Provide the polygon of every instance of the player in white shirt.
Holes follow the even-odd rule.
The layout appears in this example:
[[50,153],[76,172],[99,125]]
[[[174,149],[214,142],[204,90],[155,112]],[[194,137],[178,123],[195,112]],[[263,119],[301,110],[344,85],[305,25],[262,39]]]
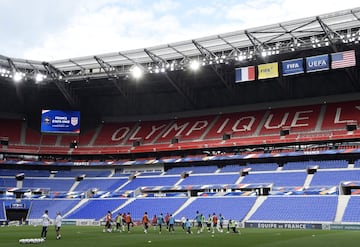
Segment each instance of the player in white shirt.
[[48,210],[45,210],[44,215],[43,213],[41,220],[42,218],[42,229],[41,236],[43,239],[47,239],[46,238],[48,227],[50,223],[50,219],[48,215]]
[[57,215],[55,219],[55,225],[56,235],[56,239],[60,239],[61,237],[60,230],[62,222],[62,217],[60,212],[58,210]]

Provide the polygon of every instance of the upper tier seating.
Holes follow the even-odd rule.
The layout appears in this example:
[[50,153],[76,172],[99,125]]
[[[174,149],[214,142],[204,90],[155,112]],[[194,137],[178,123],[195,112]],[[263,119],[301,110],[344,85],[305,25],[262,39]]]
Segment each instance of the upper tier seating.
[[15,177],[15,175],[22,173],[27,177],[49,177],[50,174],[48,170],[33,170],[25,169],[27,170],[11,169],[0,169],[0,176],[8,176]]
[[215,166],[193,166],[189,167],[175,167],[168,170],[166,172],[167,175],[174,174],[180,174],[183,172],[188,172],[193,174],[200,173],[214,173],[218,168]]
[[56,179],[57,178],[49,179],[31,178],[27,178],[23,180],[23,188],[40,188],[49,189],[53,191],[69,191],[69,190],[75,181],[74,179],[65,179],[67,178],[61,179],[62,178]]
[[201,185],[220,184],[235,184],[240,175],[238,174],[216,174],[212,175],[191,175],[183,180],[181,181],[180,185]]
[[122,188],[120,189],[123,190],[134,190],[140,187],[161,186],[170,186],[175,185],[175,184],[178,180],[179,182],[180,176],[165,177],[161,177],[158,176],[154,177],[138,177],[134,179],[129,183]]
[[343,168],[347,168],[348,166],[348,162],[345,160],[329,160],[325,161],[310,161],[302,162],[304,161],[294,162],[289,162],[285,164],[284,163],[283,170],[297,170],[306,169],[309,167],[314,166],[318,166],[320,170],[321,169]]
[[251,172],[246,176],[245,176],[241,182],[242,183],[246,184],[251,183],[273,183],[275,187],[276,185],[277,187],[290,186],[303,186],[305,182],[305,179],[307,175],[308,174],[304,171],[305,172],[284,172],[262,173],[251,173]]
[[352,101],[348,102],[330,103],[326,105],[326,112],[324,116],[324,120],[322,124],[322,129],[325,130],[334,130],[336,129],[345,130],[346,126],[346,122],[354,120],[356,123],[360,123],[360,118],[359,109],[356,107],[359,105],[359,101]]
[[233,172],[240,172],[242,168],[243,170],[244,166],[233,164],[235,165],[227,165],[221,168],[220,173]]
[[21,132],[23,121],[19,120],[17,120],[1,119],[0,124],[0,137],[4,137],[8,138],[9,144],[10,145],[16,144],[20,144],[21,136]]
[[337,171],[332,171],[320,170],[315,173],[313,178],[311,182],[311,186],[337,186],[341,183],[339,182],[350,181],[358,181],[360,177],[360,170],[353,170],[345,171],[347,170]]
[[12,188],[16,187],[16,183],[17,185],[15,178],[0,178],[0,188]]
[[265,112],[266,111],[256,111],[254,112],[231,113],[220,115],[215,123],[206,135],[206,139],[222,139],[224,134],[228,134],[233,138],[248,136],[253,135],[257,127],[260,123],[261,119]]
[[127,179],[108,179],[101,178],[103,179],[97,179],[85,178],[85,179],[81,181],[75,189],[75,191],[87,191],[90,189],[97,189],[101,191],[114,191],[127,181]]
[[255,163],[253,164],[247,164],[245,168],[251,168],[251,171],[274,171],[278,168],[278,164],[276,163]]
[[[302,106],[243,112],[238,112],[215,115],[153,121],[121,123],[105,123],[94,129],[75,137],[78,142],[78,148],[70,151],[74,154],[101,154],[130,153],[161,151],[232,146],[239,146],[307,141],[330,140],[356,138],[360,137],[360,131],[347,131],[346,124],[350,122],[357,124],[360,120],[357,107],[360,103],[359,101],[352,101],[327,104]],[[1,120],[0,125],[0,137],[9,138],[9,146],[7,152],[43,153],[48,154],[52,153],[65,154],[70,153],[69,143],[74,137],[57,135],[42,135],[26,126],[22,120]],[[280,137],[280,130],[288,129],[290,134]],[[133,147],[134,141],[138,141],[140,145]]]
[[311,106],[307,106],[295,107],[283,109],[272,109],[269,114],[260,132],[261,135],[275,134],[279,135],[282,126],[286,127],[290,127],[290,133],[296,132],[305,132],[314,131],[316,126],[317,121],[319,117],[320,109],[320,105],[315,105]]
[[80,171],[73,170],[69,171],[61,170],[56,173],[55,177],[74,177],[84,175],[87,177],[106,177],[110,175],[110,171],[108,170],[78,170]]

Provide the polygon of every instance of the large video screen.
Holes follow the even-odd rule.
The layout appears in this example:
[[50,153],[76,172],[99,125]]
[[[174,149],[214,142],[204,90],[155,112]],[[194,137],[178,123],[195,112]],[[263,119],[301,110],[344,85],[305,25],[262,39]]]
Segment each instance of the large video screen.
[[78,111],[71,111],[51,110],[42,110],[41,121],[41,132],[44,133],[57,133],[76,134],[80,133],[80,112]]

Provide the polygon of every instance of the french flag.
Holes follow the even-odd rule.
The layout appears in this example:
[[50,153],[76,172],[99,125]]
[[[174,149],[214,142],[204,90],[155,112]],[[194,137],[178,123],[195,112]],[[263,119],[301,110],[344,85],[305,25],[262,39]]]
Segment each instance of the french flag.
[[248,66],[250,67],[246,67],[236,68],[235,71],[235,83],[250,81],[256,80],[255,79],[255,66]]

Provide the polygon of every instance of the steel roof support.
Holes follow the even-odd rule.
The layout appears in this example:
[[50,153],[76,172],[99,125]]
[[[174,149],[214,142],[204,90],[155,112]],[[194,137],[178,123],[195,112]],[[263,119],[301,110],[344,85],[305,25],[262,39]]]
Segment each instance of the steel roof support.
[[72,107],[76,107],[79,105],[80,101],[79,99],[73,90],[69,82],[60,79],[64,77],[64,76],[63,72],[62,72],[55,67],[51,64],[47,62],[43,62],[43,65],[47,71],[49,76],[51,77],[65,98]]
[[[232,92],[233,90],[233,84],[229,79],[229,78],[225,76],[226,74],[221,70],[221,66],[217,66],[217,64],[210,64],[211,67],[217,76],[229,91]],[[202,55],[208,59],[209,61],[214,60],[217,56],[212,52],[205,47],[200,44],[194,40],[192,42]]]
[[339,39],[341,35],[334,31],[325,23],[322,20],[318,15],[316,18],[316,19],[320,25],[325,34],[325,36],[328,40],[334,52],[336,52],[338,51],[335,45],[334,40],[336,36],[337,36]]
[[94,58],[98,63],[107,75],[109,80],[113,83],[122,96],[127,97],[129,93],[127,89],[126,89],[122,80],[120,80],[120,72],[113,66],[106,62],[102,59],[96,56],[94,56]]
[[[168,72],[164,72],[165,77],[177,91],[180,95],[184,97],[192,106],[196,106],[196,95],[192,88],[188,86],[180,76],[175,77],[171,76]],[[144,50],[152,60],[154,63],[158,64],[159,67],[164,67],[169,63],[157,55],[146,49],[144,49]]]

